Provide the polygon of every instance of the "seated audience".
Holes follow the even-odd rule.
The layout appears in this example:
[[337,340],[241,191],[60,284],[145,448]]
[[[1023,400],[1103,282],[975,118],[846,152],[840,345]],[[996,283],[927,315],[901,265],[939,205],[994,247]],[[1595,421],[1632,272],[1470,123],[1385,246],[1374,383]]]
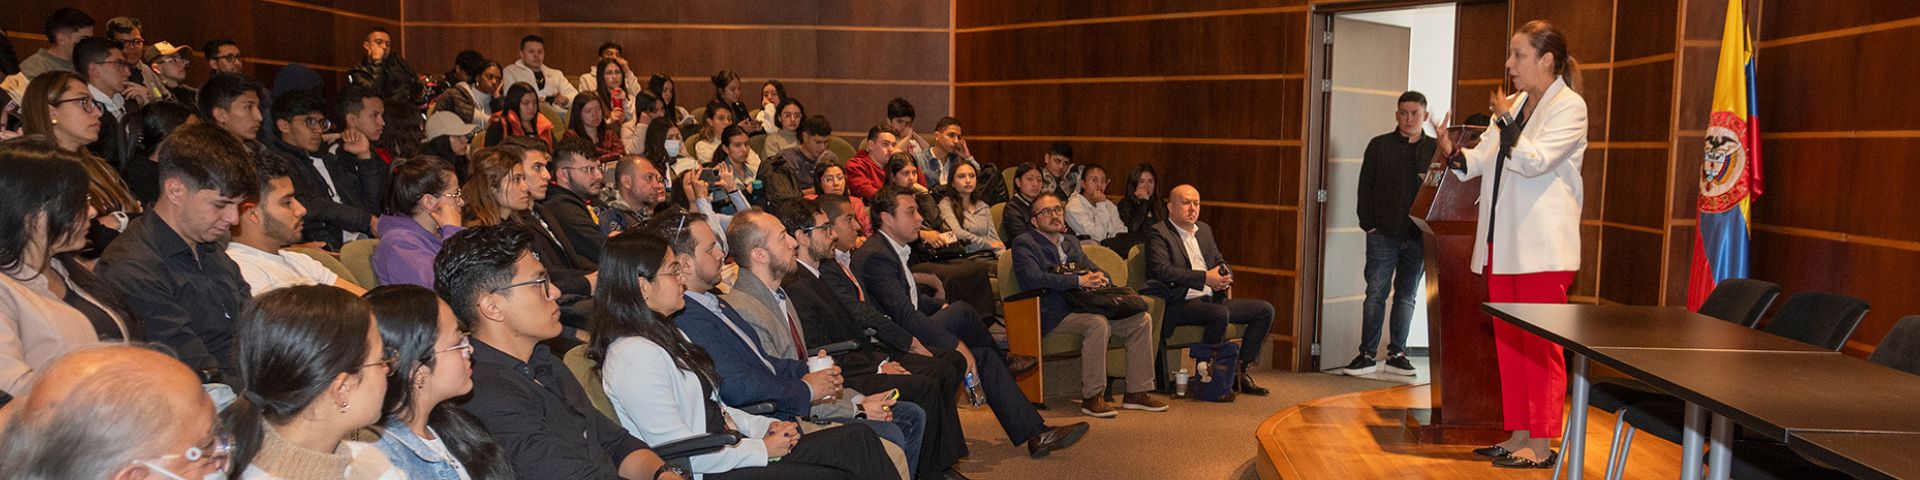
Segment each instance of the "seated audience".
[[279,157],[267,156],[259,159],[257,166],[258,181],[257,192],[243,196],[238,208],[238,221],[231,229],[232,237],[224,250],[238,267],[253,296],[286,287],[305,285],[332,285],[356,294],[364,293],[364,289],[348,279],[341,278],[318,261],[304,254],[281,249],[299,241],[302,219],[308,210],[294,197],[294,188],[290,179],[292,168]]
[[594,69],[597,75],[606,79],[593,88],[584,89],[600,99],[605,117],[603,130],[605,134],[599,145],[603,152],[610,154],[623,154],[627,152],[626,145],[634,142],[628,137],[634,133],[630,128],[636,117],[635,95],[638,91],[627,86],[632,84],[624,61],[617,58],[603,58]]
[[647,91],[655,95],[663,104],[663,110],[672,124],[688,124],[694,121],[686,109],[677,105],[677,99],[674,82],[671,77],[664,74],[654,74],[649,80]]
[[[769,167],[764,168],[760,176],[767,186],[769,201],[779,201],[803,196],[817,187],[815,175],[817,166],[823,164],[837,164],[842,161],[828,148],[832,134],[832,124],[824,117],[818,115],[795,120],[795,127],[789,132],[783,131],[769,134],[767,142],[771,147],[775,136],[791,133],[793,144],[766,156]],[[802,108],[797,101],[790,100],[792,106],[782,106],[783,111]],[[775,178],[781,175],[793,176],[792,182]],[[789,118],[783,113],[783,122]]]
[[624,152],[635,154],[646,154],[645,143],[654,120],[665,117],[664,104],[652,93],[644,91],[639,91],[633,95],[632,114],[633,118],[622,126],[621,135],[623,143]]
[[[1110,277],[1085,255],[1078,242],[1068,231],[1064,221],[1064,208],[1058,196],[1048,191],[1034,201],[1030,221],[1034,229],[1018,238],[1010,247],[1016,277],[1023,288],[1049,290],[1041,300],[1041,334],[1046,335],[1057,331],[1081,335],[1081,412],[1090,416],[1110,419],[1119,413],[1103,399],[1108,377],[1106,358],[1110,336],[1124,338],[1127,361],[1126,389],[1121,408],[1154,412],[1167,411],[1167,404],[1151,396],[1155,377],[1154,360],[1156,355],[1148,313],[1143,312],[1130,317],[1117,319],[1071,311],[1064,292],[1079,288],[1097,288],[1111,285]],[[1061,266],[1072,268],[1077,272],[1059,272]]]
[[720,148],[719,136],[730,126],[735,126],[733,110],[727,107],[725,103],[716,100],[708,103],[702,114],[704,122],[700,131],[689,143],[689,148],[682,153],[702,165],[711,163],[714,152]]
[[858,218],[858,222],[860,229],[859,234],[862,239],[872,231],[871,226],[871,219],[864,199],[847,195],[847,178],[844,167],[834,163],[823,162],[816,165],[814,172],[815,190],[818,194],[808,195],[808,199],[823,198],[832,196],[846,198],[851,204],[851,210]]
[[979,186],[979,176],[977,164],[967,161],[959,161],[950,164],[950,188],[939,199],[939,216],[945,223],[945,231],[953,233],[964,246],[967,253],[1003,251],[1005,247],[992,220],[990,204],[983,200]]
[[445,240],[462,229],[462,208],[465,204],[462,190],[450,166],[437,157],[421,156],[401,161],[395,165],[392,187],[388,191],[383,204],[383,216],[379,224],[381,241],[376,247],[371,257],[372,269],[382,285],[408,284],[426,287],[433,285],[432,263]]
[[453,311],[462,329],[472,334],[473,390],[462,406],[479,419],[503,450],[519,478],[608,478],[690,480],[690,476],[660,471],[664,463],[642,440],[627,433],[620,425],[597,412],[559,355],[540,342],[560,336],[558,293],[532,250],[534,234],[520,227],[495,225],[468,229],[453,236],[435,261],[436,289]]
[[[726,164],[742,190],[755,205],[762,204],[757,200],[765,195],[761,189],[756,187],[757,172],[762,164],[762,160],[750,147],[748,133],[736,125],[723,129],[721,134],[716,138],[719,146],[713,156],[713,165]],[[739,209],[744,209],[745,205],[735,205]]]
[[[630,65],[623,55],[624,47],[616,42],[608,41],[601,44],[597,52],[596,62],[605,61],[614,61],[624,74],[622,81],[612,83],[627,92],[637,92],[642,90],[639,81],[631,72]],[[599,79],[605,75],[605,69],[597,64],[591,71],[578,75],[578,89],[584,91],[598,91],[600,85],[605,84]]]
[[1083,240],[1096,242],[1124,256],[1131,247],[1140,243],[1129,232],[1117,209],[1117,204],[1107,198],[1105,190],[1110,185],[1105,169],[1097,164],[1088,164],[1082,169],[1079,192],[1071,196],[1066,205],[1066,220],[1069,228]]
[[1051,144],[1047,153],[1043,156],[1042,169],[1043,190],[1054,193],[1062,198],[1069,198],[1078,191],[1079,185],[1070,175],[1074,164],[1072,159],[1074,154],[1071,145],[1063,141],[1056,141]]
[[[781,100],[776,104],[768,104],[762,115],[765,119],[765,131],[767,136],[759,153],[764,158],[772,158],[788,148],[797,147],[800,143],[799,131],[805,118],[807,118],[804,105],[797,99],[786,97],[784,93],[779,93]],[[768,88],[772,88],[775,80],[769,80]]]
[[141,88],[150,100],[166,99],[164,91],[156,94],[152,89],[145,88],[151,72],[145,70],[139,61],[146,45],[141,21],[137,18],[128,16],[120,16],[109,19],[106,25],[106,35],[102,37],[118,44],[114,47],[120,51],[129,74],[126,81]]
[[194,114],[193,108],[189,105],[169,101],[152,103],[132,112],[124,122],[128,131],[130,152],[127,163],[120,168],[120,175],[133,197],[145,208],[150,207],[159,197],[158,158],[159,145],[171,132],[190,119]]
[[671,197],[672,207],[683,212],[700,213],[706,217],[706,222],[717,237],[723,237],[726,228],[731,224],[732,215],[717,212],[712,200],[714,195],[705,192],[724,193],[728,207],[735,205],[749,205],[741,190],[737,186],[736,179],[729,173],[730,165],[720,164],[712,170],[717,172],[715,183],[710,184],[704,179],[703,170],[690,170],[680,173],[673,186]]
[[1169,221],[1154,224],[1145,237],[1148,280],[1141,293],[1160,297],[1166,304],[1160,339],[1170,336],[1173,328],[1182,325],[1204,326],[1203,343],[1216,344],[1223,342],[1229,323],[1247,325],[1242,337],[1239,368],[1234,391],[1261,396],[1267,395],[1269,390],[1254,384],[1247,370],[1258,358],[1273,322],[1274,308],[1271,303],[1259,299],[1226,298],[1226,291],[1231,288],[1233,277],[1208,225],[1199,221],[1200,197],[1197,189],[1189,185],[1180,185],[1172,189],[1167,209]]
[[[525,136],[507,140],[500,150],[520,158],[522,166],[528,177],[527,190],[532,201],[528,209],[507,219],[539,234],[533,248],[554,278],[555,285],[568,295],[590,297],[595,267],[594,260],[581,255],[562,229],[556,215],[542,204],[551,194],[553,174],[551,155],[537,142]],[[563,299],[562,305],[572,303]]]
[[723,70],[714,74],[710,79],[715,89],[715,98],[711,101],[723,104],[730,111],[732,122],[728,124],[740,126],[744,131],[756,134],[762,131],[760,122],[753,118],[741,99],[742,87],[740,77],[732,71]]
[[595,159],[595,148],[583,139],[571,138],[560,142],[550,165],[555,179],[547,197],[539,203],[549,216],[545,218],[557,233],[562,233],[566,241],[580,257],[595,261],[600,258],[607,236],[599,231],[599,213],[602,208],[596,204],[604,188],[603,170]]
[[877,125],[870,128],[865,138],[864,148],[859,151],[844,165],[848,184],[848,195],[872,201],[874,196],[887,182],[884,166],[880,163],[890,158],[895,151],[895,134],[885,125]]
[[31,136],[0,143],[0,192],[7,192],[8,201],[0,204],[0,224],[14,234],[0,236],[0,258],[11,259],[0,278],[0,318],[6,319],[0,329],[0,390],[16,398],[24,396],[48,363],[69,350],[98,342],[129,340],[136,333],[129,330],[127,314],[97,283],[90,273],[68,254],[84,247],[89,206],[85,203],[87,176],[78,159],[83,153],[62,149],[44,137]]
[[[250,145],[249,150],[256,150],[262,125],[261,96],[262,86],[258,83],[237,73],[221,73],[213,74],[200,88],[197,109],[202,121],[208,122],[233,135]],[[215,56],[215,64],[221,61]]]
[[206,42],[203,54],[209,59],[209,69],[214,72],[241,75],[244,65],[241,54],[241,50],[235,42],[229,39],[217,38]]
[[114,167],[84,148],[105,130],[121,130],[117,123],[111,128],[102,128],[106,124],[99,104],[88,95],[89,87],[73,73],[61,71],[43,75],[29,84],[21,109],[21,118],[25,133],[45,136],[54,141],[59,148],[79,153],[75,158],[86,169],[89,179],[87,188],[88,206],[92,209],[86,239],[89,244],[80,254],[85,259],[96,259],[126,228],[131,218],[141,214],[144,210]]
[[[914,131],[913,122],[916,115],[915,107],[906,98],[894,97],[887,102],[885,127],[896,136],[893,152],[902,152],[910,154],[915,162],[923,167],[931,162],[930,146]],[[942,164],[936,171],[946,171]],[[874,157],[878,160],[888,157]]]
[[385,347],[367,301],[347,291],[329,286],[296,286],[269,292],[251,301],[238,317],[234,346],[236,363],[248,389],[221,414],[234,435],[233,464],[242,479],[323,478],[401,480],[409,477],[394,467],[385,454],[371,444],[349,440],[353,433],[378,421],[394,359],[392,350]]
[[[998,301],[991,287],[991,277],[994,264],[990,259],[962,256],[966,247],[960,243],[958,236],[947,229],[947,223],[939,209],[936,195],[924,186],[916,163],[907,153],[894,153],[887,164],[890,186],[909,192],[921,218],[916,237],[910,241],[912,249],[908,259],[914,272],[933,275],[939,279],[941,284],[952,288],[938,288],[944,293],[935,295],[973,305],[992,306]],[[989,306],[987,314],[992,314]]]
[[513,478],[513,471],[499,446],[474,416],[450,401],[472,392],[472,346],[449,306],[431,289],[414,285],[385,285],[363,295],[370,304],[384,346],[393,352],[392,376],[383,399],[376,445],[398,469],[412,479],[464,479],[483,480]]
[[258,183],[253,155],[239,139],[211,123],[190,123],[177,129],[160,147],[161,195],[150,213],[134,219],[119,239],[107,248],[95,270],[102,280],[127,306],[149,340],[166,345],[208,383],[239,382],[232,358],[234,320],[251,292],[237,265],[218,244],[237,220],[240,200],[255,193]]
[[937,122],[933,135],[933,145],[928,149],[928,153],[920,164],[926,186],[930,188],[950,185],[953,180],[952,175],[954,165],[962,163],[975,164],[975,170],[980,169],[963,137],[963,128],[959,120],[953,117],[943,117]]
[[721,403],[718,385],[723,384],[713,357],[677,329],[673,318],[686,304],[682,279],[687,276],[686,265],[664,239],[645,231],[610,238],[603,267],[613,273],[597,294],[593,323],[598,334],[588,350],[623,427],[640,438],[659,444],[703,434],[736,432],[744,438],[731,448],[690,458],[690,472],[709,478],[888,478],[896,475],[873,430],[856,424],[801,435],[798,423],[750,414]]
[[436,157],[446,162],[458,181],[464,182],[470,171],[469,153],[474,135],[480,132],[482,128],[479,123],[468,123],[452,112],[434,112],[428,119],[425,128],[425,136],[426,140],[421,149],[423,155]]
[[507,152],[505,148],[496,147],[479,150],[471,177],[461,186],[462,212],[462,224],[468,227],[496,225],[509,222],[512,217],[532,208],[532,200],[528,185],[533,181],[517,155]]
[[[770,134],[781,130],[777,117],[782,111],[781,107],[789,98],[783,83],[776,79],[769,79],[762,85],[762,108],[754,110],[753,120],[759,123],[760,132],[764,134]],[[803,113],[799,116],[804,117]]]
[[524,83],[532,88],[539,100],[560,107],[567,106],[579,92],[561,71],[544,64],[545,57],[544,40],[540,35],[528,35],[519,40],[519,60],[503,68],[503,84],[512,85]]
[[197,89],[185,83],[187,75],[186,66],[191,63],[190,57],[194,50],[188,46],[175,46],[168,42],[162,41],[145,47],[139,56],[153,76],[148,82],[151,90],[164,93],[166,99],[192,106],[197,100]]
[[443,112],[454,113],[463,123],[482,124],[491,114],[491,104],[494,96],[498,95],[501,85],[501,67],[475,50],[464,50],[455,55],[454,67],[445,75],[447,81],[455,84],[431,103],[428,114]]
[[179,361],[157,351],[127,345],[103,345],[76,350],[51,361],[32,393],[14,400],[0,440],[0,478],[35,479],[227,478],[232,437],[218,420],[212,400],[202,391],[194,372]]
[[411,102],[420,97],[423,87],[418,74],[395,52],[391,35],[385,27],[376,27],[366,33],[362,45],[365,55],[358,64],[347,71],[348,83],[371,92],[377,97],[383,99],[397,99]]
[[642,143],[641,153],[661,171],[663,175],[672,178],[687,169],[699,168],[699,164],[683,155],[683,130],[682,126],[663,116],[653,118],[648,127],[647,133]]
[[323,100],[316,93],[299,91],[278,98],[274,104],[274,123],[280,135],[270,144],[269,154],[281,156],[293,169],[293,181],[296,198],[310,211],[302,232],[304,241],[325,243],[331,250],[336,250],[345,243],[364,238],[374,231],[376,209],[369,205],[360,180],[358,165],[350,158],[345,159],[321,150],[323,136],[331,125],[325,116]]
[[86,146],[93,154],[116,166],[124,163],[127,147],[119,121],[132,109],[151,102],[150,93],[144,86],[128,81],[132,66],[138,66],[138,60],[124,58],[121,42],[106,38],[94,37],[80,41],[73,50],[77,71],[87,85],[87,91],[98,108],[102,124],[114,127],[102,129],[96,140]]
[[[388,120],[389,99],[383,99],[373,91],[357,86],[349,86],[340,90],[335,105],[335,112],[344,122],[339,138],[328,144],[327,153],[337,158],[340,164],[353,166],[361,191],[361,203],[369,208],[369,212],[377,212],[389,182],[391,165],[397,158],[410,158],[423,138],[421,134],[424,127],[417,112],[408,103],[402,102],[394,106],[406,105],[408,109],[396,109],[396,113],[405,113],[394,117],[409,119],[410,123],[403,125]],[[405,149],[388,148],[389,140],[409,147]]]
[[[1154,225],[1166,222],[1165,203],[1157,191],[1156,184],[1157,174],[1151,164],[1143,162],[1136,165],[1129,174],[1123,198],[1117,202],[1117,209],[1128,232],[1132,232],[1144,242],[1144,236]],[[1125,251],[1118,251],[1124,255]]]
[[1004,204],[999,232],[1008,245],[1030,230],[1033,207],[1033,203],[1038,196],[1047,191],[1043,180],[1044,174],[1041,169],[1030,163],[1022,163],[1014,169],[1014,193]]
[[562,140],[570,138],[580,138],[593,148],[593,153],[588,159],[596,159],[603,155],[618,155],[623,149],[622,142],[619,136],[619,124],[612,123],[608,107],[602,98],[594,95],[582,95],[576,97],[571,106],[569,116],[570,121]]
[[965,301],[945,302],[940,299],[923,295],[916,288],[909,262],[911,244],[918,241],[922,218],[910,190],[890,186],[874,197],[873,220],[875,235],[869,238],[852,253],[851,264],[861,284],[867,287],[866,295],[886,314],[931,345],[967,350],[969,346],[992,347],[996,344],[987,332],[976,307]]
[[95,20],[84,12],[71,7],[63,7],[56,10],[45,19],[45,28],[46,39],[51,44],[24,59],[19,64],[20,74],[29,82],[43,74],[57,71],[76,72],[76,63],[73,59],[73,54],[76,44],[84,39],[93,37],[95,29]]
[[554,140],[553,125],[541,112],[538,92],[528,83],[515,83],[508,87],[505,94],[495,101],[495,110],[492,117],[488,120],[485,132],[487,146],[491,147],[499,144],[507,138],[522,136],[533,136],[550,146]]
[[615,198],[600,215],[599,231],[602,236],[609,236],[632,227],[640,226],[648,222],[658,207],[665,202],[668,193],[665,187],[664,178],[654,162],[640,155],[627,155],[618,160],[614,169]]

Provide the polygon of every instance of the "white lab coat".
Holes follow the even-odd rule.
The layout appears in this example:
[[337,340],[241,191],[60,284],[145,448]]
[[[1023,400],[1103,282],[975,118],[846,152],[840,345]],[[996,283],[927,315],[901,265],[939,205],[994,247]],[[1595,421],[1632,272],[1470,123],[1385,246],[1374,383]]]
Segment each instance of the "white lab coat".
[[[1584,197],[1581,171],[1589,127],[1585,100],[1567,87],[1563,79],[1557,79],[1544,94],[1545,99],[1525,126],[1502,172],[1497,217],[1491,236],[1494,273],[1513,274],[1579,270],[1581,252],[1579,230]],[[1495,183],[1492,176],[1499,150],[1500,127],[1491,125],[1476,148],[1463,151],[1467,170],[1454,172],[1462,180],[1484,176],[1477,202],[1479,214],[1471,270],[1482,274],[1489,255],[1487,226]],[[1516,110],[1526,104],[1525,92],[1513,97]]]

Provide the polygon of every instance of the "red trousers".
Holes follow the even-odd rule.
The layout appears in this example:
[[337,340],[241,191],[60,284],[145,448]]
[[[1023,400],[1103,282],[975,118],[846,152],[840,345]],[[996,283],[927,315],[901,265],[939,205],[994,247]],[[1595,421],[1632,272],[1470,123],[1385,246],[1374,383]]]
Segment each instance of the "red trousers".
[[[1494,319],[1493,325],[1502,396],[1504,428],[1508,430],[1527,430],[1531,438],[1557,438],[1561,435],[1567,388],[1565,361],[1560,346],[1502,320]],[[1565,303],[1575,272],[1567,271],[1503,275],[1493,273],[1490,260],[1486,270],[1490,303]]]

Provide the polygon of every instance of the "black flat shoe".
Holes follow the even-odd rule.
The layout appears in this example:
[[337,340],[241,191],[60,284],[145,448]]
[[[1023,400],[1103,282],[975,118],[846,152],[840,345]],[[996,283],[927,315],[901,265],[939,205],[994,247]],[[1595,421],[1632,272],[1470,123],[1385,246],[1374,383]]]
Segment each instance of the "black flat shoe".
[[1524,469],[1551,469],[1557,461],[1557,452],[1550,451],[1549,455],[1543,460],[1538,462],[1520,457],[1511,455],[1491,461],[1493,466],[1501,468]]
[[1498,459],[1509,456],[1512,452],[1499,445],[1495,445],[1489,447],[1474,449],[1473,453],[1478,456],[1493,459]]

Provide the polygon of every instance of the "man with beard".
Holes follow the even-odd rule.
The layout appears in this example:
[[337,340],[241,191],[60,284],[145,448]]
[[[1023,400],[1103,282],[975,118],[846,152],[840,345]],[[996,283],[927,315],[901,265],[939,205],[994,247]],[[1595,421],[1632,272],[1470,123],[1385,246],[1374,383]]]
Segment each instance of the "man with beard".
[[341,278],[316,260],[304,254],[282,250],[286,246],[299,242],[306,208],[295,198],[290,165],[280,156],[261,156],[258,165],[259,181],[257,194],[244,197],[239,206],[239,222],[232,227],[232,240],[225,248],[226,254],[235,261],[253,296],[283,287],[306,285],[332,285],[359,294],[365,290],[348,280]]
[[554,181],[553,188],[548,188],[548,195],[539,203],[551,217],[544,219],[553,226],[556,233],[563,234],[575,253],[597,263],[604,248],[606,237],[600,230],[600,212],[604,207],[596,204],[604,188],[604,170],[595,159],[596,148],[589,142],[581,137],[569,137],[560,141],[556,147],[550,165]]

